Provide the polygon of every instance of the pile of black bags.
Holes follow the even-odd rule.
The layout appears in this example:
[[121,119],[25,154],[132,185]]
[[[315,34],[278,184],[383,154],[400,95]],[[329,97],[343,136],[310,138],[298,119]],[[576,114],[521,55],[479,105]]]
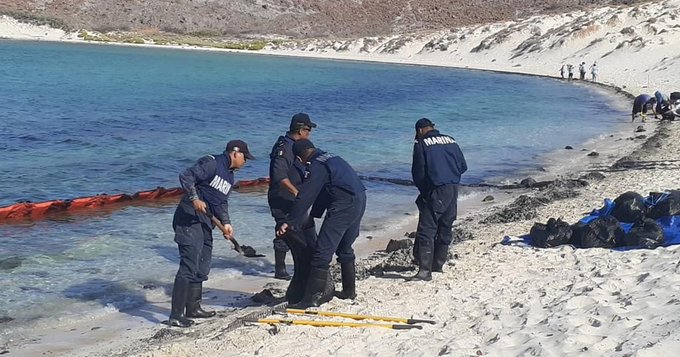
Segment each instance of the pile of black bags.
[[[543,248],[569,244],[582,248],[600,247],[605,248],[626,247],[655,248],[664,244],[664,232],[655,220],[662,217],[680,215],[680,190],[672,190],[662,193],[652,193],[646,198],[635,192],[629,191],[617,197],[614,201],[574,225],[570,225],[560,219],[550,218],[546,224],[535,223],[529,234],[535,246]],[[628,233],[626,233],[622,224],[626,225]]]

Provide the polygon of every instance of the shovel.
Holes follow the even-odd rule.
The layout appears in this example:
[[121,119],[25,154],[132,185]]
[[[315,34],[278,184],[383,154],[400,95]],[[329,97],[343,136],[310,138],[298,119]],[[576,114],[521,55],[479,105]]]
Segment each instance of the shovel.
[[[209,212],[207,212],[207,215],[215,225],[216,226],[217,226],[220,231],[225,232],[226,230],[222,223],[215,217]],[[233,245],[233,249],[239,253],[239,254],[244,255],[240,245],[234,237],[228,238]]]

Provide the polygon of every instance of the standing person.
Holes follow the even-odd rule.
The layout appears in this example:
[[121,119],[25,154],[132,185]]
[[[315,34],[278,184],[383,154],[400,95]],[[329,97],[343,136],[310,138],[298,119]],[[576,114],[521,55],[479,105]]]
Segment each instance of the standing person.
[[566,78],[565,77],[565,64],[562,64],[561,68],[560,69],[560,74],[562,79]]
[[573,78],[573,65],[571,64],[567,64],[568,78],[568,79],[570,82]]
[[215,316],[215,311],[204,311],[200,305],[202,292],[202,283],[207,280],[210,269],[213,243],[212,230],[214,226],[211,217],[218,219],[224,227],[223,236],[227,239],[233,239],[233,229],[228,212],[228,200],[234,181],[234,171],[238,170],[249,160],[255,159],[250,153],[246,143],[240,140],[232,140],[227,143],[225,152],[218,155],[210,155],[200,158],[197,163],[180,174],[179,180],[186,193],[178,205],[173,218],[173,228],[175,232],[175,241],[179,247],[180,263],[173,286],[171,314],[167,325],[186,328],[194,323],[189,318],[205,318]]
[[[273,147],[270,156],[270,164],[269,169],[270,183],[268,193],[268,201],[272,215],[276,222],[275,231],[283,224],[299,191],[299,186],[302,182],[302,175],[305,167],[295,159],[292,148],[294,142],[301,139],[308,139],[311,135],[311,130],[317,126],[306,113],[298,113],[292,117],[288,132],[284,135],[279,137]],[[274,237],[273,244],[275,255],[275,273],[274,278],[287,280],[291,278],[286,270],[285,259],[289,248],[284,237]]]
[[652,110],[656,114],[655,112],[656,98],[646,94],[641,94],[636,97],[633,104],[632,113],[632,118],[631,122],[634,122],[636,115],[640,114],[642,122],[646,122],[646,118],[647,118],[646,114],[648,110]]
[[335,296],[344,299],[354,299],[356,295],[355,255],[352,246],[360,231],[360,223],[364,213],[366,202],[365,187],[352,167],[342,158],[315,148],[311,140],[297,140],[293,146],[294,153],[307,167],[307,177],[287,219],[277,233],[282,236],[289,229],[300,230],[306,217],[308,209],[314,205],[312,209],[314,216],[319,217],[321,212],[326,211],[326,215],[320,230],[312,256],[311,267],[303,299],[298,304],[288,305],[294,308],[304,308],[320,305],[333,299],[333,289],[328,289],[329,267],[334,252],[341,267],[342,284],[343,290]]
[[592,77],[592,81],[595,82],[597,81],[598,74],[599,70],[595,61],[592,66],[590,68],[591,75]]
[[415,123],[416,137],[413,150],[412,174],[413,180],[419,191],[419,195],[416,201],[419,211],[419,215],[414,252],[419,265],[419,272],[406,280],[431,280],[431,272],[443,272],[443,266],[446,262],[449,246],[452,240],[452,225],[457,216],[457,208],[458,186],[461,176],[467,169],[467,165],[461,149],[452,137],[442,134],[434,128],[435,124],[425,117]]
[[585,62],[581,62],[583,63],[579,64],[579,68],[580,80],[585,80],[586,72],[586,64]]

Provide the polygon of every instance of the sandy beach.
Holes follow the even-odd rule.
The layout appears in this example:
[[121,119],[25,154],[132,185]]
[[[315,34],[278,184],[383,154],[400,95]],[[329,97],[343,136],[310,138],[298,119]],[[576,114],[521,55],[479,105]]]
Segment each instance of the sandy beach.
[[[280,295],[285,284],[272,280],[262,287],[262,280],[243,281],[244,291],[230,291],[229,281],[210,281],[203,296],[207,307],[219,310],[217,318],[202,321],[189,329],[173,329],[149,322],[149,316],[162,321],[169,310],[169,297],[159,298],[138,311],[113,312],[87,322],[61,324],[56,330],[32,332],[0,348],[8,356],[58,355],[81,356],[424,356],[676,356],[680,350],[680,251],[677,246],[647,250],[576,249],[570,246],[544,249],[500,245],[503,236],[527,234],[533,224],[557,216],[572,224],[592,209],[601,207],[604,198],[614,198],[626,191],[647,192],[680,188],[680,128],[678,122],[631,123],[626,119],[617,133],[574,147],[567,170],[552,170],[547,156],[545,177],[565,179],[549,188],[493,191],[494,203],[473,202],[457,220],[454,231],[459,242],[451,247],[449,264],[429,282],[405,282],[402,277],[410,274],[399,255],[405,252],[377,253],[359,262],[358,296],[353,302],[335,299],[321,308],[328,311],[436,320],[436,324],[405,331],[377,328],[347,328],[249,324],[236,328],[239,317],[255,312],[268,313],[267,307],[251,306],[250,296],[265,287]],[[266,47],[261,54],[441,66],[558,77],[561,64],[598,63],[598,83],[574,81],[574,85],[592,85],[628,100],[641,93],[680,91],[680,0],[669,0],[632,7],[607,8],[429,33],[346,40],[312,40]],[[22,24],[0,15],[0,38],[23,40],[80,41],[73,33]],[[415,216],[404,225],[376,233],[364,251],[383,248],[389,239],[403,239],[404,231],[415,231]],[[541,198],[543,203],[531,207],[514,203],[521,194]],[[568,179],[584,178],[588,185],[570,185]],[[602,153],[597,159],[585,156],[593,150]],[[634,162],[623,170],[616,162]],[[293,316],[298,319],[323,319],[319,317]],[[605,178],[586,174],[599,171]],[[634,132],[641,125],[646,132]]]

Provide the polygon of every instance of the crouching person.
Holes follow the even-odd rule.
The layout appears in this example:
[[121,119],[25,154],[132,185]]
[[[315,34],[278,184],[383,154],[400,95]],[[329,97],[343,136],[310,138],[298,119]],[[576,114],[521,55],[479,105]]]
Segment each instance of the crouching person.
[[194,323],[188,318],[205,318],[215,316],[215,311],[204,311],[200,305],[202,292],[202,283],[207,280],[210,269],[213,243],[212,231],[215,226],[212,221],[212,217],[218,219],[224,227],[223,236],[227,239],[233,239],[233,230],[228,212],[228,198],[234,183],[234,172],[242,167],[248,159],[255,159],[250,153],[247,144],[240,140],[233,140],[228,143],[224,153],[202,157],[197,163],[180,174],[180,183],[186,193],[178,205],[173,218],[173,228],[175,232],[175,241],[179,247],[180,263],[173,287],[171,313],[167,325],[186,328]]
[[356,297],[355,280],[355,257],[352,245],[359,234],[361,220],[365,210],[366,201],[365,188],[356,173],[346,161],[339,157],[315,148],[310,140],[297,140],[293,145],[293,152],[306,166],[306,178],[296,199],[286,222],[282,225],[277,233],[283,235],[290,229],[296,231],[302,229],[307,217],[307,211],[314,205],[313,216],[321,216],[317,214],[326,210],[326,215],[317,238],[312,254],[309,274],[303,298],[300,302],[288,306],[301,309],[320,305],[331,300],[334,293],[333,283],[329,274],[329,266],[334,252],[341,267],[342,282],[343,290],[336,295],[343,299],[352,299]]

